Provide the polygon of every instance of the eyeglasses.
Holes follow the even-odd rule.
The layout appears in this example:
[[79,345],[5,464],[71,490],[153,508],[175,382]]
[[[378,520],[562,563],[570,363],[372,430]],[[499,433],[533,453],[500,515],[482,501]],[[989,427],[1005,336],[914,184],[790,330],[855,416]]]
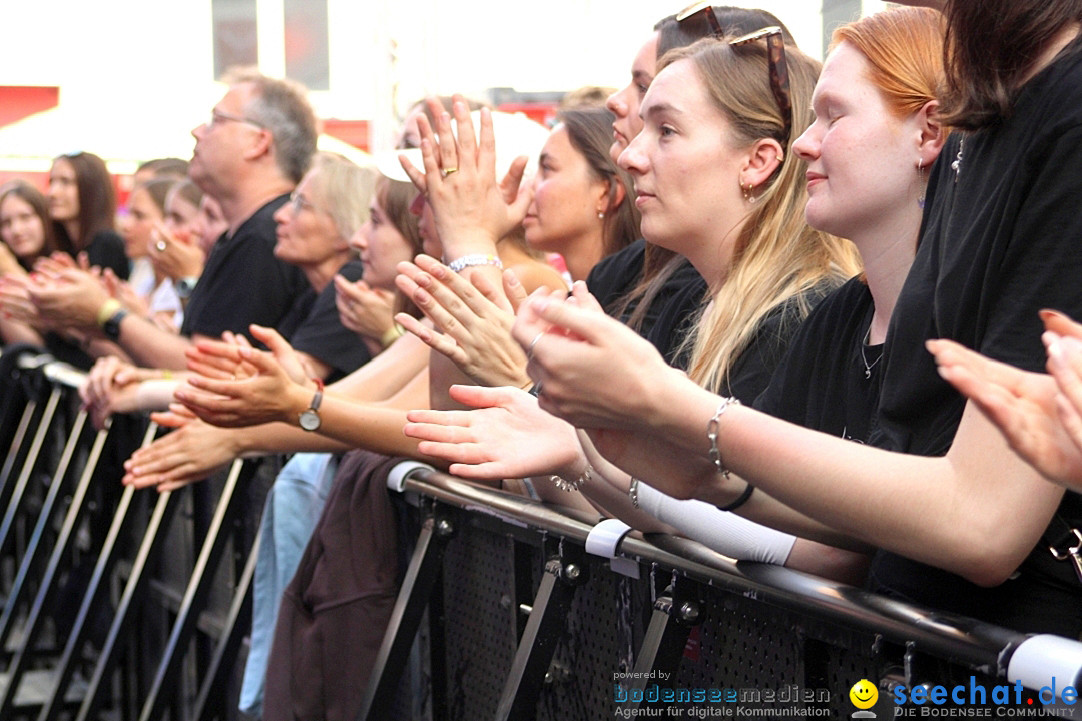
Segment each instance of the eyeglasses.
[[288,202],[294,214],[299,213],[302,209],[314,212],[320,212],[320,209],[312,203],[298,191],[294,190],[290,194]]
[[676,15],[676,23],[683,24],[687,21],[699,15],[704,15],[714,36],[721,37],[726,34],[715,14],[712,8],[710,0],[701,0],[687,7]]
[[792,109],[790,88],[783,34],[779,26],[769,26],[735,39],[729,43],[732,48],[763,39],[767,40],[768,66],[771,89],[783,119],[784,129],[783,145],[787,150],[792,128]]
[[265,126],[258,122],[252,119],[223,112],[212,108],[210,120],[206,125],[207,128],[212,128],[218,125],[221,125],[227,122],[235,122],[248,124],[264,130]]

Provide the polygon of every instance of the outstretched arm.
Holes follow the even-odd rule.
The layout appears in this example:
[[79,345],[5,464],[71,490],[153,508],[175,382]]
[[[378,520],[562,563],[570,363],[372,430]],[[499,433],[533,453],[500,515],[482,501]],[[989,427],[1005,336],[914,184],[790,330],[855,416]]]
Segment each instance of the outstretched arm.
[[[934,459],[887,452],[804,429],[735,404],[719,416],[717,445],[723,465],[789,507],[864,542],[952,571],[977,583],[993,585],[1004,581],[1029,553],[1047,525],[1063,493],[1012,452],[995,428],[971,405],[965,411],[949,455]],[[745,481],[716,473],[686,474],[683,467],[712,461],[706,429],[721,400],[665,365],[655,351],[627,329],[595,313],[547,297],[528,301],[539,322],[516,324],[514,331],[519,343],[533,343],[532,375],[543,383],[542,406],[582,427],[604,429],[599,449],[619,467],[640,477],[649,477],[659,489],[679,498],[696,497],[725,504],[744,491]],[[650,438],[684,451],[685,459],[676,478],[669,462],[658,463],[649,451]],[[604,441],[609,428],[623,431],[611,444]]]

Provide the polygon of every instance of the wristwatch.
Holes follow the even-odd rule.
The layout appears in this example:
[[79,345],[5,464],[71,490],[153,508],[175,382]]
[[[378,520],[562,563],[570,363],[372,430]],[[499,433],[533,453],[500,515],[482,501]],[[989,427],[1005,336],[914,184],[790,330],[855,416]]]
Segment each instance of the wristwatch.
[[180,299],[188,299],[191,295],[199,279],[199,276],[189,276],[178,279],[174,284],[175,292]]
[[323,398],[324,384],[321,379],[315,378],[314,381],[317,385],[317,389],[308,408],[299,415],[299,424],[302,429],[312,432],[318,430],[321,425],[321,418],[318,412],[320,406]]
[[123,308],[119,308],[109,316],[107,320],[102,325],[102,331],[107,338],[115,342],[119,340],[120,334],[120,325],[122,321],[130,312]]

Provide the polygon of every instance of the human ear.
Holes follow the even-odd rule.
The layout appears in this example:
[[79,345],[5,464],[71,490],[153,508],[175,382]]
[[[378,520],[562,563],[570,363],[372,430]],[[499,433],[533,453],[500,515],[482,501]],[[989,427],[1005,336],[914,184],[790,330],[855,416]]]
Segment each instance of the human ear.
[[919,147],[920,159],[924,166],[929,166],[936,160],[946,140],[948,134],[938,119],[939,104],[937,100],[930,100],[916,112],[916,121],[920,133],[919,140]]
[[264,128],[259,128],[258,133],[255,140],[249,145],[244,154],[245,159],[254,159],[271,152],[273,140],[272,132]]
[[762,138],[755,141],[749,149],[739,179],[741,187],[749,184],[753,188],[757,187],[769,180],[784,161],[784,151],[779,142],[772,138]]

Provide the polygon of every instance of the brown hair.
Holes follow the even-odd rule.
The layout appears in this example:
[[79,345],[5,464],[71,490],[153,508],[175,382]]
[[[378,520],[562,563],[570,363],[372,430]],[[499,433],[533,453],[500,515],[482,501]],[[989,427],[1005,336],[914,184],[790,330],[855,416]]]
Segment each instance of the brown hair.
[[[412,183],[396,181],[380,175],[376,182],[375,197],[378,204],[394,227],[410,244],[412,255],[416,256],[422,252],[423,242],[419,229],[419,217],[409,211],[419,191]],[[396,288],[394,307],[395,312],[405,312],[416,317],[421,317],[422,313],[408,297]]]
[[[72,166],[75,176],[79,208],[77,220],[80,238],[69,238],[72,247],[62,249],[74,254],[85,250],[97,233],[105,230],[114,231],[117,206],[116,197],[112,178],[103,160],[95,154],[84,152],[77,152],[71,154],[58,156],[53,162],[63,159]],[[66,233],[58,233],[58,238],[67,238]]]
[[1082,0],[984,0],[980,2],[949,0],[944,10],[947,21],[945,53],[946,89],[943,98],[943,120],[950,125],[967,130],[976,130],[1007,118],[1027,75],[1032,70],[1034,62],[1055,35],[1069,23],[1082,21]]
[[[57,242],[50,216],[47,197],[38,189],[23,179],[16,179],[0,187],[0,206],[10,196],[18,197],[29,205],[36,216],[40,219],[43,229],[43,243],[40,256],[46,256],[58,249]],[[18,258],[21,265],[29,271],[33,258],[25,263],[23,258]]]

